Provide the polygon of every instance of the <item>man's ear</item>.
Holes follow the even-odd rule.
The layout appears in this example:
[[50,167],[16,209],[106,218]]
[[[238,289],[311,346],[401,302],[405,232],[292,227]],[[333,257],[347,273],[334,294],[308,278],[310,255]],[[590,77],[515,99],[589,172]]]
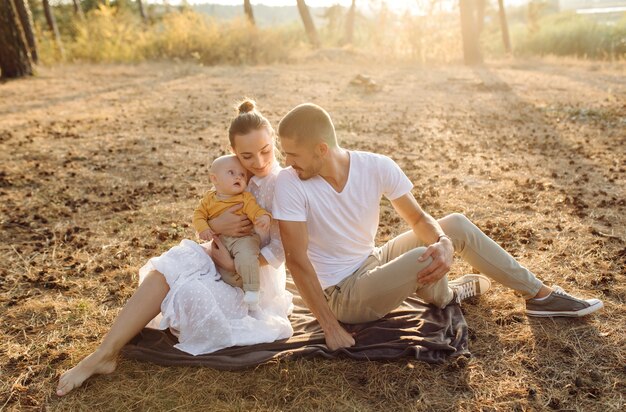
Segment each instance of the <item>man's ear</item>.
[[315,147],[315,152],[317,155],[324,156],[328,153],[330,148],[326,142],[320,142],[322,143],[318,143]]

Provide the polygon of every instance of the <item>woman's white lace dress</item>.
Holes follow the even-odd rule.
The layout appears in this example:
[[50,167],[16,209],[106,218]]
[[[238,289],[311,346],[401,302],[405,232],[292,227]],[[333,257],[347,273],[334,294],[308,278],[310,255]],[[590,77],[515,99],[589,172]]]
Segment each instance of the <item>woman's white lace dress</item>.
[[[193,355],[204,354],[228,347],[270,342],[289,337],[294,333],[288,318],[292,308],[292,294],[285,289],[286,277],[284,265],[284,255],[277,222],[272,221],[269,239],[262,239],[261,253],[270,264],[261,267],[260,274],[261,285],[260,310],[249,314],[247,307],[243,302],[243,293],[241,289],[232,287],[221,280],[211,259],[206,253],[204,248],[192,240],[185,240],[162,255],[151,259],[139,270],[140,284],[151,269],[156,269],[164,275],[170,289],[161,306],[161,313],[147,325],[159,329],[169,328],[180,340],[175,347]],[[275,183],[280,167],[276,164],[269,175],[262,178],[252,176],[247,189],[255,196],[259,204],[271,213]]]

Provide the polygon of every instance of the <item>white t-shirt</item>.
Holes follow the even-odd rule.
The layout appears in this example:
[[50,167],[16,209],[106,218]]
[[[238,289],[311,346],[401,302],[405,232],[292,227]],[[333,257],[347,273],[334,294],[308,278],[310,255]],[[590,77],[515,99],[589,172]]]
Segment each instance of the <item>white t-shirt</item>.
[[309,238],[308,255],[323,288],[335,285],[358,269],[372,252],[375,246],[374,241],[379,222],[380,197],[384,195],[392,201],[411,191],[413,184],[395,162],[387,156],[372,153],[356,151],[348,151],[350,158],[349,175],[343,191],[339,193],[325,180],[320,175],[307,180],[300,180],[294,169],[288,168],[281,171],[278,176],[275,189],[272,215],[277,220],[306,222]]

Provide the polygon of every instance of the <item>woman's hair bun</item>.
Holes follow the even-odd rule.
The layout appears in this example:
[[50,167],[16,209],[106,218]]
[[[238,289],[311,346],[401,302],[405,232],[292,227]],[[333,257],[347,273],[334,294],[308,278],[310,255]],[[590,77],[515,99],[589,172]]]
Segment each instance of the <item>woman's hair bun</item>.
[[238,106],[239,115],[240,114],[244,114],[253,111],[256,107],[256,103],[251,99],[245,99],[245,100],[241,102]]

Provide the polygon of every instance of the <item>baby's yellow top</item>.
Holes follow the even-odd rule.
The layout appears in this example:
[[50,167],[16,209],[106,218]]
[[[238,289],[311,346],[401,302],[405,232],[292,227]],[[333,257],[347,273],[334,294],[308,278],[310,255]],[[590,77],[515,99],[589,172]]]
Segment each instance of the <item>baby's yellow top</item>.
[[247,184],[246,180],[247,176],[245,170],[237,158],[233,155],[218,157],[211,165],[211,180],[216,189],[207,192],[194,212],[192,224],[195,229],[199,233],[210,228],[208,220],[216,217],[229,208],[237,204],[243,204],[242,209],[236,213],[240,214],[244,214],[254,223],[259,216],[266,215],[271,216],[269,213],[259,206],[254,196],[250,193],[245,191]]

